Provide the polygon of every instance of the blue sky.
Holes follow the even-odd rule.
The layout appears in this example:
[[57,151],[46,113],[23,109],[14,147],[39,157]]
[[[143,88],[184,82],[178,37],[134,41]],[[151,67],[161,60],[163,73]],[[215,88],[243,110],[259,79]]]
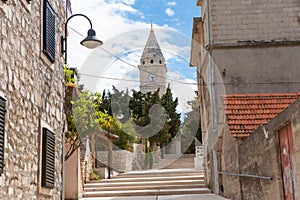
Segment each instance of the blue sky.
[[86,1],[76,0],[71,0],[73,14],[80,13],[87,15],[91,20],[94,28],[97,33],[97,37],[103,41],[104,45],[94,50],[86,49],[78,44],[86,34],[89,26],[86,20],[73,18],[68,25],[69,29],[68,44],[68,63],[70,67],[76,67],[82,75],[81,82],[89,89],[93,91],[103,91],[103,89],[111,89],[113,84],[121,89],[133,89],[138,90],[139,86],[139,79],[137,66],[148,36],[152,22],[155,33],[166,60],[168,69],[167,78],[173,91],[180,101],[179,112],[185,112],[187,108],[186,102],[195,98],[194,91],[196,88],[196,73],[195,68],[189,67],[189,59],[191,40],[193,17],[200,17],[200,8],[196,6],[196,0],[130,0],[90,0]]
[[136,0],[132,7],[139,11],[143,13],[144,19],[141,19],[140,16],[132,14],[128,15],[129,18],[133,20],[142,20],[147,23],[151,23],[151,20],[156,24],[160,26],[167,25],[174,28],[184,34],[190,36],[192,28],[192,18],[197,15],[200,15],[199,11],[199,7],[195,6],[197,0],[175,0],[171,1],[167,0]]

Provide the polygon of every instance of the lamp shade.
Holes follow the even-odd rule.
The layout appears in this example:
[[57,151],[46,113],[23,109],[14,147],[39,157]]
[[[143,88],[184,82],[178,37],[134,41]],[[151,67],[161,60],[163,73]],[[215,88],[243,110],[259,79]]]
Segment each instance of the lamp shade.
[[88,35],[85,39],[80,42],[80,44],[90,49],[93,49],[97,47],[102,45],[104,43],[101,40],[97,39],[96,34],[96,33],[93,29],[89,29],[88,31]]
[[120,120],[124,118],[124,116],[121,111],[121,110],[117,113],[116,118]]

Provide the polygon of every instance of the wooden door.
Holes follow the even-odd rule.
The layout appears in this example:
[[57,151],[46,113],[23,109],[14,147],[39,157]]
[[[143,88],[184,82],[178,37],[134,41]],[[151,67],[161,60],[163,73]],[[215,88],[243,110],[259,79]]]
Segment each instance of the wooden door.
[[295,200],[295,183],[296,177],[294,161],[293,137],[292,133],[291,124],[289,124],[279,130],[280,153],[281,157],[282,173],[283,179],[284,195],[284,199],[287,200]]

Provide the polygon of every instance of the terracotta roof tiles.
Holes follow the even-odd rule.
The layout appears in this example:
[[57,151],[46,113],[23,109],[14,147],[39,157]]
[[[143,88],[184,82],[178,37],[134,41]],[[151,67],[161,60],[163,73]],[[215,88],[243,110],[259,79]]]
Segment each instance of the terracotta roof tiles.
[[284,93],[280,94],[234,94],[226,95],[222,97],[225,109],[225,113],[227,117],[227,122],[232,135],[235,137],[240,138],[248,137],[260,124],[264,124],[268,122],[281,112],[300,97],[300,93]]

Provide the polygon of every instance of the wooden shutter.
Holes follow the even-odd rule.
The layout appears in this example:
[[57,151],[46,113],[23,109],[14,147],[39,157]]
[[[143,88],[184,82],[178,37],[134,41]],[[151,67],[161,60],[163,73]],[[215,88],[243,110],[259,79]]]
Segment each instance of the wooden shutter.
[[54,188],[54,180],[55,160],[55,137],[53,133],[46,128],[43,128],[42,138],[43,136],[42,143],[42,187]]
[[5,111],[6,113],[5,104],[5,100],[0,97],[0,174],[4,173],[3,172],[4,162],[4,149],[5,127]]
[[53,9],[47,0],[45,0],[44,3],[43,22],[43,51],[45,54],[50,60],[53,64],[55,62],[55,58],[56,34],[56,15]]

